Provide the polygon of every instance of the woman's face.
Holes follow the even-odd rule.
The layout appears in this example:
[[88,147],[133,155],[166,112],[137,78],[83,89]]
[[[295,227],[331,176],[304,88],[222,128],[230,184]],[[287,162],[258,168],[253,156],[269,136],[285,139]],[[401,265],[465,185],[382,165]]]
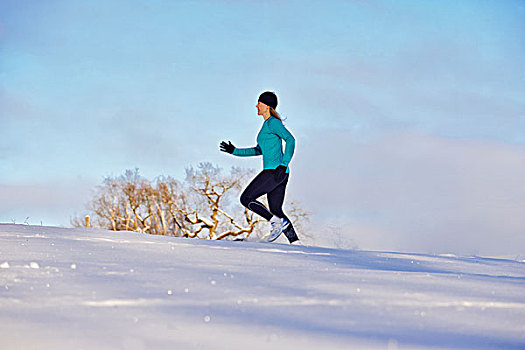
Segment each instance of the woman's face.
[[256,106],[258,110],[258,115],[263,115],[268,112],[269,106],[261,102],[258,102]]

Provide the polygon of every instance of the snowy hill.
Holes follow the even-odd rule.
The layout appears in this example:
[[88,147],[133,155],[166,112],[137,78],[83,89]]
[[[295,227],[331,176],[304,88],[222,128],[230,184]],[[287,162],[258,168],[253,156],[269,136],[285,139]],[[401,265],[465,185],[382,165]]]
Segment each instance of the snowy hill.
[[513,260],[329,249],[291,245],[193,240],[122,232],[0,224],[0,349],[427,349],[446,348],[469,349],[525,349],[525,263]]

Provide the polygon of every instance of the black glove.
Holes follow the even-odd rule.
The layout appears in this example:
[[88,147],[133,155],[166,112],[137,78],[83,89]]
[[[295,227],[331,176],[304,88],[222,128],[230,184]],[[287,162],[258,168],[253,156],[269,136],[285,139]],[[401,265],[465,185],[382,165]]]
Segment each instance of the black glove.
[[285,177],[286,173],[287,167],[283,165],[279,165],[275,170],[276,175],[281,179]]
[[222,141],[220,145],[220,150],[224,152],[232,154],[234,152],[235,148],[235,147],[229,140],[227,144],[225,141]]

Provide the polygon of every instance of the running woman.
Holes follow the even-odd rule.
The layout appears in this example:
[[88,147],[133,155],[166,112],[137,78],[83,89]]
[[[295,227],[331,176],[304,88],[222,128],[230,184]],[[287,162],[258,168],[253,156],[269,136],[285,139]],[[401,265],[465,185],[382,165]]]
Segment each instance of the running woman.
[[[254,178],[241,195],[240,200],[243,205],[264,218],[270,222],[272,229],[266,240],[270,242],[275,241],[283,232],[291,244],[299,239],[289,218],[284,214],[282,207],[289,176],[289,170],[288,166],[292,158],[295,147],[295,139],[283,124],[282,119],[276,111],[277,103],[277,96],[272,92],[267,91],[261,94],[256,105],[259,115],[265,119],[257,137],[257,146],[250,148],[237,148],[230,142],[221,141],[220,150],[239,157],[258,156],[263,155],[263,170]],[[265,194],[267,195],[269,209],[256,199]],[[284,154],[282,148],[282,139],[286,144]]]

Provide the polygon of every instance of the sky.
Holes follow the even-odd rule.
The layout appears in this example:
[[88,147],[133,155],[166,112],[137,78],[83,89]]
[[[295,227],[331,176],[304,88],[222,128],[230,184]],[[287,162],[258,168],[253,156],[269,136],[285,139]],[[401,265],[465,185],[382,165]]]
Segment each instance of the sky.
[[307,233],[315,237],[315,244],[347,248],[488,255],[525,254],[525,64],[525,1],[175,1],[65,0],[35,1],[1,0],[0,5],[0,222],[69,226],[72,217],[84,215],[94,187],[106,176],[122,175],[126,169],[138,168],[143,176],[171,175],[183,180],[185,168],[207,160],[226,169],[232,166],[261,169],[261,159],[236,158],[217,151],[221,140],[230,140],[239,147],[253,147],[262,121],[254,108],[259,94],[269,89],[279,96],[278,109],[297,142],[286,199],[299,201],[313,216]]

